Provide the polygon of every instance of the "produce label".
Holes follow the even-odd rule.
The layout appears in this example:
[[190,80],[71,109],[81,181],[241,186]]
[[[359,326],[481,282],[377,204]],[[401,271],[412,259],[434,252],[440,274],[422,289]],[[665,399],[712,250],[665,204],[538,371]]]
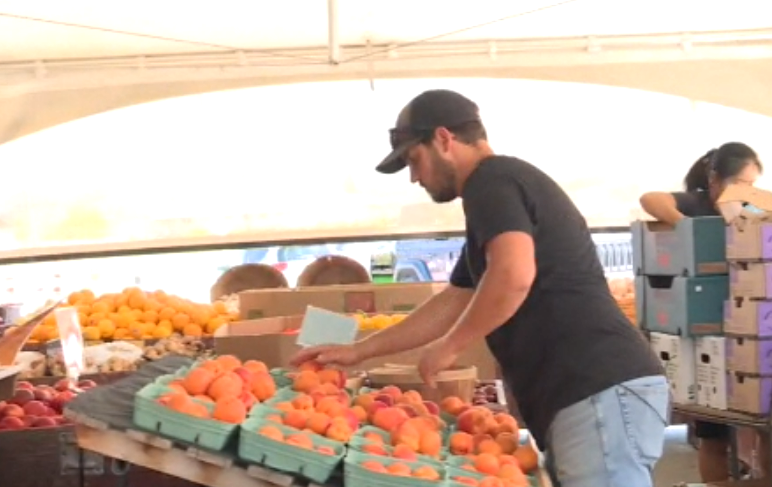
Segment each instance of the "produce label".
[[82,373],[84,369],[84,343],[78,316],[77,309],[73,307],[64,307],[55,310],[55,314],[58,330],[59,328],[61,350],[67,377],[75,382]]

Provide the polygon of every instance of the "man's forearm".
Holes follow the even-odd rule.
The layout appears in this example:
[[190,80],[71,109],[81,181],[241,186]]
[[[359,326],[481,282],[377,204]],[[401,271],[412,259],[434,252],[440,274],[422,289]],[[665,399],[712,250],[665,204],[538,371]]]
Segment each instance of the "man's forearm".
[[472,289],[462,289],[449,285],[446,289],[431,298],[399,323],[377,333],[357,343],[357,348],[362,360],[402,352],[423,346],[443,336],[459,318],[468,305],[474,293]]

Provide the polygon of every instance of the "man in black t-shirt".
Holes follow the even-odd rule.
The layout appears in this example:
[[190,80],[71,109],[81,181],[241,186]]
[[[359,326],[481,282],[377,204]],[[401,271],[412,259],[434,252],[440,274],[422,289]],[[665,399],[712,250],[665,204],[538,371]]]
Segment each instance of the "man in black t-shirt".
[[295,361],[312,359],[349,366],[368,358],[425,346],[419,369],[426,381],[453,364],[462,349],[472,341],[485,337],[516,399],[524,419],[539,446],[547,451],[554,477],[561,487],[651,487],[651,470],[662,452],[665,428],[668,423],[669,389],[659,362],[640,333],[632,327],[612,297],[584,218],[558,184],[535,166],[516,158],[493,154],[475,104],[456,92],[434,89],[417,96],[403,109],[391,134],[392,153],[377,167],[382,173],[394,173],[409,166],[411,181],[420,184],[438,204],[462,198],[466,222],[466,243],[447,287],[399,324],[350,346],[325,346],[303,350]]

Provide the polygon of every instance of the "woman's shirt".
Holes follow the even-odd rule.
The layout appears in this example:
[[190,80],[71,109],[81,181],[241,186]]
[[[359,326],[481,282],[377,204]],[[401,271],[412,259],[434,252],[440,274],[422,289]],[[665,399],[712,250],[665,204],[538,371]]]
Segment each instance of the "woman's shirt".
[[676,209],[687,218],[717,216],[721,216],[710,196],[708,191],[696,191],[694,192],[677,192],[671,193],[676,201]]

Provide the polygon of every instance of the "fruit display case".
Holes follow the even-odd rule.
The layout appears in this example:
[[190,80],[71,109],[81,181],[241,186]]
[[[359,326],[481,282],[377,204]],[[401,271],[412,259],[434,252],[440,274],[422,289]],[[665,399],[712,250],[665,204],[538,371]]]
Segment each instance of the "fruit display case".
[[353,450],[349,450],[344,461],[344,485],[349,486],[390,487],[435,487],[446,479],[446,468],[437,462],[428,463],[418,460],[412,461],[367,454]]

